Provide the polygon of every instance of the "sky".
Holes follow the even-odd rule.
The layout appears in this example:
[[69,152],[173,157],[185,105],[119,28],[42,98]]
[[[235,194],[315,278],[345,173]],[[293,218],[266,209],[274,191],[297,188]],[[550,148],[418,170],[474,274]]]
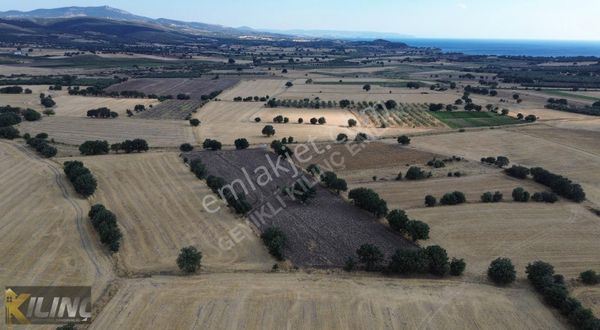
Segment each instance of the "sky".
[[92,6],[107,5],[143,16],[218,24],[235,27],[246,26],[262,29],[316,29],[385,32],[428,38],[505,39],[576,40],[600,40],[600,0],[594,0],[251,0],[174,0],[166,1],[144,0],[82,0],[78,1],[56,0],[29,0],[11,1],[3,0],[0,4],[0,11],[11,10],[27,10],[68,6]]

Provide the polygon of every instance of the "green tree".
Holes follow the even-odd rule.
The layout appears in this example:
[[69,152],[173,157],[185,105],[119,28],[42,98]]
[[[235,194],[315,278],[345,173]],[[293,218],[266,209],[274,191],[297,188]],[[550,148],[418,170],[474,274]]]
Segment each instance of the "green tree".
[[434,275],[439,276],[444,276],[448,274],[450,270],[450,266],[449,261],[446,250],[439,246],[435,245],[433,246],[429,246],[425,248],[425,252],[428,257],[429,263],[429,272]]
[[247,139],[243,138],[239,138],[234,141],[235,146],[237,150],[241,150],[246,149],[249,147],[249,143]]
[[588,271],[585,271],[580,274],[580,278],[583,283],[589,285],[595,285],[600,283],[600,275],[598,275],[595,271],[591,270],[586,270]]
[[399,144],[406,145],[410,144],[411,139],[407,136],[405,135],[401,135],[403,136],[398,137],[397,141]]
[[499,285],[507,285],[515,281],[516,277],[516,272],[513,264],[510,259],[506,258],[499,258],[491,262],[487,273],[489,278],[495,283]]
[[424,250],[419,248],[420,249],[398,249],[392,256],[390,261],[388,265],[388,270],[393,273],[402,274],[406,275],[413,274],[423,273],[427,271],[429,267],[429,262],[428,257]]
[[[179,149],[183,152],[189,152],[193,150],[193,146],[192,145],[188,143],[183,143],[185,144],[181,144]],[[111,147],[112,149],[112,146]]]
[[431,195],[427,195],[425,198],[425,205],[428,207],[432,207],[436,206],[437,202],[436,198],[435,197]]
[[199,126],[201,122],[199,122],[201,121],[195,118],[192,119],[189,120],[189,121],[191,125],[195,127]]
[[357,125],[357,121],[354,119],[349,119],[348,122],[348,126],[351,127],[355,127]]
[[384,256],[378,247],[371,244],[362,244],[356,252],[358,256],[360,262],[365,265],[365,269],[368,271],[373,271],[377,269],[379,265],[383,260]]
[[364,91],[369,92],[371,90],[371,86],[370,84],[366,84],[363,86],[363,90],[366,90]]
[[274,127],[271,125],[266,125],[262,130],[262,134],[268,137],[275,135],[276,132],[275,131]]
[[395,231],[401,232],[405,232],[409,219],[405,211],[400,209],[396,209],[391,211],[387,214],[386,218],[391,229]]
[[429,233],[430,229],[428,225],[422,221],[416,220],[411,220],[406,223],[406,231],[413,241],[415,242],[418,240],[424,240],[429,239]]
[[453,276],[461,276],[466,268],[466,264],[464,260],[465,259],[459,259],[453,258],[451,262],[450,263],[450,274]]
[[528,202],[530,198],[530,194],[521,187],[518,187],[514,189],[512,193],[513,200],[517,202]]
[[284,260],[284,249],[287,243],[287,237],[283,231],[277,227],[269,227],[261,236],[261,238],[268,249],[271,255],[272,255],[279,260]]
[[180,270],[186,273],[195,273],[201,266],[202,253],[192,246],[188,246],[181,249],[178,257],[176,261],[178,266]]

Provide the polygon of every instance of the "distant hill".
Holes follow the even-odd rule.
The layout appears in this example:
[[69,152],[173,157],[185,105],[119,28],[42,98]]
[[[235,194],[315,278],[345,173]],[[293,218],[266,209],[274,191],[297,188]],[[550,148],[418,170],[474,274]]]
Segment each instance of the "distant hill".
[[134,15],[128,12],[107,6],[100,6],[98,7],[66,7],[50,9],[38,9],[26,12],[11,10],[13,11],[0,12],[0,17],[5,18],[62,18],[85,17],[105,18],[117,20],[131,20],[150,21],[151,19],[145,17]]

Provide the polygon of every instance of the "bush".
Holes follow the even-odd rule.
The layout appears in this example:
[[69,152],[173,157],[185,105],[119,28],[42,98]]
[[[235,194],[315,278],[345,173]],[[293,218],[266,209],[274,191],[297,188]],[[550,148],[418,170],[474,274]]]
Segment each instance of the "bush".
[[543,192],[539,193],[534,193],[531,198],[533,200],[536,202],[554,203],[558,201],[558,199],[557,195],[551,192]]
[[429,233],[430,229],[428,225],[422,221],[416,220],[411,220],[406,223],[406,232],[415,243],[418,240],[424,240],[429,239]]
[[359,132],[355,137],[354,141],[357,142],[361,143],[368,140],[368,135],[365,133]]
[[109,151],[109,145],[107,141],[102,141],[96,140],[98,141],[87,141],[82,144],[79,146],[79,150],[82,155],[96,155],[107,154]]
[[457,191],[454,192],[445,194],[440,200],[440,204],[443,205],[456,205],[461,204],[466,202],[466,198],[464,194],[464,193]]
[[348,136],[346,135],[347,134],[341,133],[337,135],[336,140],[338,142],[344,143],[348,141]]
[[405,232],[406,231],[406,227],[409,220],[408,216],[406,215],[405,211],[398,209],[394,209],[396,210],[393,210],[387,214],[386,219],[391,229],[395,231],[401,232]]
[[408,169],[408,170],[405,176],[405,179],[410,180],[419,180],[427,178],[428,176],[425,171],[421,170],[418,166],[413,166]]
[[247,139],[243,138],[239,138],[234,141],[235,146],[237,150],[241,150],[246,149],[249,147],[249,143]]
[[356,252],[358,256],[360,262],[365,265],[365,270],[369,271],[373,271],[378,269],[380,264],[383,260],[384,256],[382,252],[381,252],[379,248],[371,244],[362,244]]
[[428,258],[429,262],[429,272],[434,275],[439,276],[444,276],[449,273],[450,267],[448,258],[446,250],[439,246],[435,245],[425,248],[425,252]]
[[511,168],[505,169],[505,173],[513,177],[521,179],[526,179],[530,172],[530,171],[527,167],[513,165]]
[[1,127],[0,130],[0,138],[5,139],[11,140],[19,137],[20,134],[18,130],[15,128],[11,126],[7,126],[9,127]]
[[528,202],[530,198],[530,196],[529,192],[525,191],[522,187],[517,187],[519,188],[515,188],[512,193],[513,200],[517,202]]
[[436,198],[435,197],[431,195],[427,195],[425,198],[425,205],[428,207],[432,207],[436,206],[437,202]]
[[429,269],[429,260],[427,255],[423,249],[398,249],[392,256],[388,266],[388,271],[393,273],[406,275],[424,273]]
[[193,146],[192,145],[188,143],[183,143],[185,144],[181,144],[179,149],[183,152],[189,152],[193,150]]
[[487,192],[483,194],[482,193],[481,200],[482,202],[487,203],[491,203],[493,199],[493,196],[491,192]]
[[357,125],[357,121],[354,119],[349,119],[348,122],[348,126],[351,127],[355,127]]
[[38,112],[32,109],[27,109],[23,112],[23,116],[26,121],[36,121],[41,119],[42,115]]
[[8,113],[0,113],[0,127],[6,127],[16,125],[20,123],[21,122],[21,118],[18,114],[10,112],[6,112]]
[[256,117],[254,120],[256,123],[257,121],[257,123],[261,121],[261,118],[260,117]]
[[356,206],[372,213],[376,216],[379,217],[386,215],[388,211],[387,204],[383,199],[381,199],[377,193],[370,189],[364,188],[357,188],[350,191],[347,197],[352,200],[355,206]]
[[261,236],[261,238],[268,249],[271,255],[272,255],[279,260],[284,260],[284,255],[283,250],[286,244],[287,240],[285,233],[276,227],[269,227]]
[[399,137],[398,136],[397,141],[398,143],[403,145],[407,145],[410,144],[411,139],[407,136],[405,135],[403,135]]
[[207,150],[209,149],[213,151],[221,150],[222,146],[221,142],[220,142],[216,140],[209,139],[205,139],[205,140],[203,143],[203,148]]
[[587,270],[587,271],[581,273],[580,276],[581,281],[585,284],[590,285],[595,285],[600,283],[600,275],[598,275],[595,271],[591,270]]
[[271,125],[266,125],[262,130],[262,134],[268,137],[275,135],[276,132],[273,126]]
[[187,273],[195,273],[201,266],[202,253],[192,246],[188,246],[181,249],[178,257],[176,262],[180,270]]
[[515,281],[516,277],[516,272],[514,267],[510,259],[506,258],[499,258],[491,262],[487,272],[488,276],[495,284],[502,285],[507,285]]
[[202,180],[202,179],[206,178],[208,172],[206,166],[199,160],[197,159],[190,162],[190,170],[195,174],[197,178]]
[[199,122],[201,121],[195,118],[189,120],[191,126],[195,127],[199,126],[201,122]]
[[450,274],[453,276],[461,276],[466,268],[466,264],[464,260],[465,259],[459,259],[453,258],[451,262],[450,263]]

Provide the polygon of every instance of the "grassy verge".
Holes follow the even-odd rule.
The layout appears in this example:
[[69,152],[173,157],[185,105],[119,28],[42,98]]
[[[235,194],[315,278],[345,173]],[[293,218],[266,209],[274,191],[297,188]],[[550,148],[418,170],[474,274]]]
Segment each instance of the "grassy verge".
[[451,128],[462,128],[477,127],[496,126],[516,124],[520,122],[513,117],[499,115],[491,112],[467,112],[463,111],[457,112],[430,112],[428,113],[430,114]]

